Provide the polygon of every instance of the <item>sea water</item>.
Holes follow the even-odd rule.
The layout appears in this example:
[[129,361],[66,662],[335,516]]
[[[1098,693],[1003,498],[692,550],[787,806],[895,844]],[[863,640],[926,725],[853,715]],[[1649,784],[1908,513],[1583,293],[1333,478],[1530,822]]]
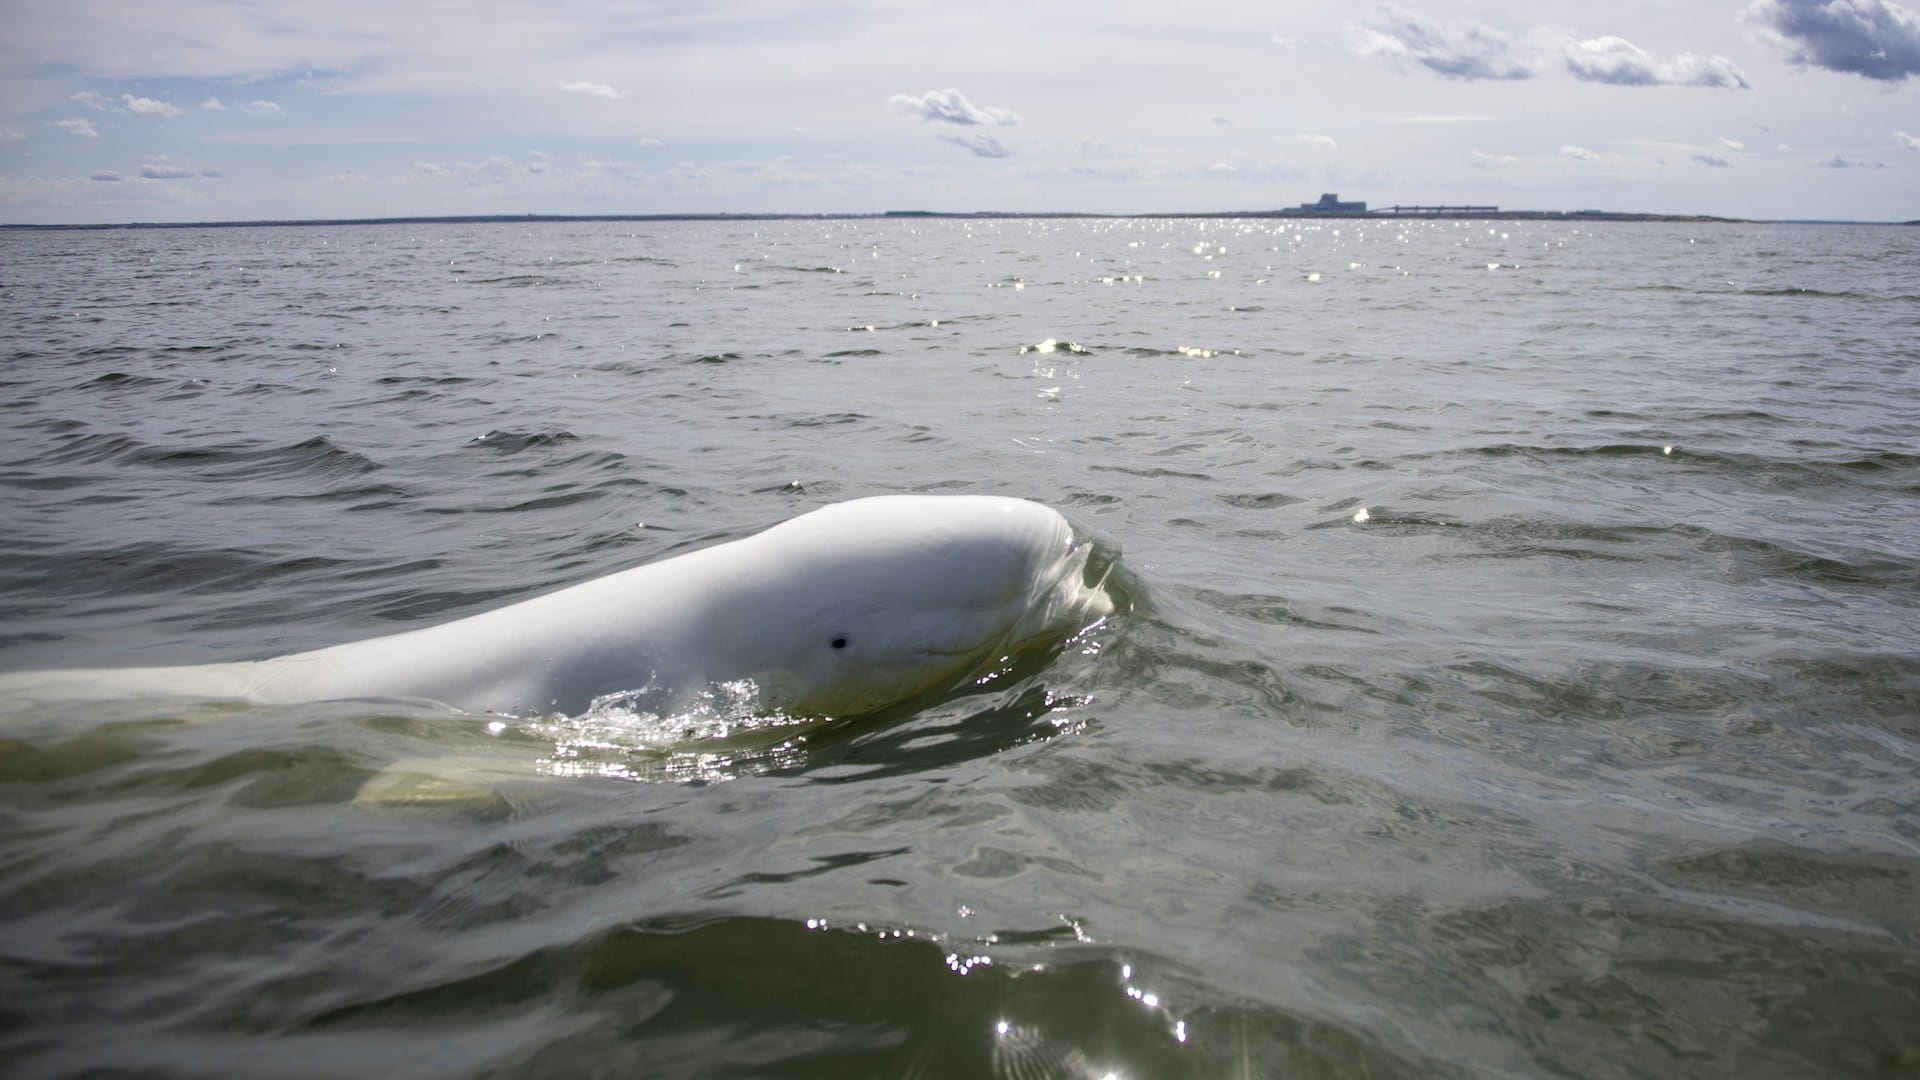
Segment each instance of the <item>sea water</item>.
[[0,707],[0,1056],[9,1075],[808,1076],[1867,1076],[1920,1071],[1920,231],[1902,228],[1459,220],[913,219],[459,224],[0,232],[0,669],[202,662],[265,656],[438,622],[754,531],[827,502],[894,491],[1028,496],[1060,508],[1112,558],[1125,610],[1059,655],[918,708],[791,730],[463,714],[418,702],[257,706],[180,699]]

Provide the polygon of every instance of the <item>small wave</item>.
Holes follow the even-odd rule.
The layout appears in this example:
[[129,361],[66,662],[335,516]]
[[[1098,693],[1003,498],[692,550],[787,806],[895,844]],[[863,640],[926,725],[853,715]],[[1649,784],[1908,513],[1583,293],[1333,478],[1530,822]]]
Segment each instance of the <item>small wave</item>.
[[[1075,918],[1041,926],[1017,926],[975,939],[907,927],[796,918],[704,914],[697,910],[630,921],[569,939],[553,935],[482,963],[416,970],[382,995],[348,995],[311,1019],[315,1031],[382,1041],[424,1029],[487,1032],[483,1053],[451,1059],[466,1064],[536,1061],[560,1074],[591,1072],[609,1060],[643,1060],[666,1074],[730,1071],[757,1076],[823,1072],[895,1076],[1098,1076],[1122,1060],[1134,1076],[1237,1075],[1251,1059],[1303,1074],[1399,1075],[1413,1067],[1340,1025],[1283,1009],[1234,1000],[1182,963],[1093,943]],[[505,847],[485,850],[442,872],[443,904],[486,889],[537,908],[527,882],[547,883],[652,857],[688,841],[655,827],[591,840],[575,865]],[[758,887],[793,885],[824,874],[878,874],[907,851],[884,848],[719,879],[699,898],[709,905]],[[561,1017],[537,1004],[583,992],[592,1007]],[[233,1063],[243,1052],[238,1038],[211,1044],[215,1069]],[[464,914],[467,920],[500,920],[494,904]]]
[[1546,446],[1504,443],[1472,448],[1469,452],[1486,457],[1567,457],[1578,458],[1595,457],[1602,458],[1619,457],[1672,456],[1673,446],[1665,444],[1648,444],[1622,443],[1585,446]]
[[1723,575],[1732,581],[1788,579],[1819,586],[1895,588],[1903,591],[1920,587],[1920,571],[1911,562],[1863,550],[1819,554],[1781,541],[1723,533],[1697,526],[1680,526],[1675,531],[1693,537],[1700,551],[1721,558]]
[[524,274],[520,275],[510,275],[488,278],[465,278],[461,279],[466,285],[495,285],[513,288],[571,284],[570,279],[539,275]]
[[[68,548],[44,552],[9,551],[7,576],[35,582],[35,592],[42,597],[112,596],[191,591],[210,587],[229,588],[266,576],[276,576],[275,565],[285,561],[263,551],[242,547],[211,548],[180,543],[144,540],[109,546]],[[315,558],[302,564],[307,570],[334,565],[333,561]]]
[[1216,497],[1222,501],[1239,509],[1272,509],[1292,505],[1303,501],[1302,497],[1276,492],[1256,492],[1252,493],[1223,494]]
[[871,417],[865,414],[853,412],[836,412],[816,415],[791,416],[784,418],[788,426],[798,428],[827,427],[862,423],[870,421]]
[[589,488],[577,490],[563,490],[505,505],[491,506],[467,506],[451,512],[488,514],[513,514],[558,508],[597,500],[607,497],[607,491]]
[[457,386],[484,381],[470,376],[424,376],[386,375],[373,380],[378,385],[415,385],[431,387]]
[[175,380],[164,379],[116,371],[103,374],[79,384],[79,388],[134,389],[171,385]]
[[540,449],[577,441],[579,437],[568,431],[546,432],[521,432],[493,430],[469,440],[465,445],[471,448],[487,449],[503,455],[509,455],[531,449]]
[[121,459],[130,464],[169,468],[189,465],[211,479],[252,479],[294,476],[340,477],[361,475],[379,469],[381,465],[362,454],[336,445],[328,436],[318,435],[290,445],[262,447],[243,446],[169,447],[140,445],[125,451]]
[[1800,287],[1765,287],[1739,290],[1742,295],[1771,298],[1851,299],[1864,300],[1871,300],[1876,298],[1856,291],[1842,290],[1837,291]]
[[36,457],[35,464],[91,464],[109,462],[146,448],[145,444],[124,433],[82,432],[59,438],[54,446],[40,452]]

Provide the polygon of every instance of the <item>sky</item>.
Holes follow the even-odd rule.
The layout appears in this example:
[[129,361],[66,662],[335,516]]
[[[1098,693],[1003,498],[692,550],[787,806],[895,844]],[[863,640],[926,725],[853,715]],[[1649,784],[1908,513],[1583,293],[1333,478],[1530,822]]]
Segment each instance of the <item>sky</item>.
[[1443,203],[1763,218],[1892,221],[1920,220],[1920,10],[1886,0],[1627,0],[1410,0],[1406,5],[1138,0],[550,0],[538,4],[482,0],[10,0],[0,42],[0,222],[45,224],[510,214],[875,213],[891,210],[1149,213],[1262,211],[1338,194],[1375,205]]

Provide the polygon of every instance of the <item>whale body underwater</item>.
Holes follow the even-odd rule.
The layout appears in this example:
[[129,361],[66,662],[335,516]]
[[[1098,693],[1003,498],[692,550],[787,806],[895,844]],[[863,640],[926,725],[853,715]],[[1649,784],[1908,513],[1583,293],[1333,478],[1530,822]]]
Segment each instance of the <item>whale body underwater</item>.
[[1112,613],[1113,602],[1102,581],[1087,581],[1090,547],[1057,511],[1038,503],[996,495],[876,496],[828,505],[749,536],[611,574],[520,602],[434,626],[268,659],[184,666],[26,672],[0,677],[0,698],[15,700],[180,696],[241,699],[264,704],[360,699],[424,699],[465,711],[524,715],[582,712],[600,697],[630,694],[662,714],[689,707],[719,686],[752,682],[760,710],[807,716],[852,716],[958,684],[999,659],[1061,642]]

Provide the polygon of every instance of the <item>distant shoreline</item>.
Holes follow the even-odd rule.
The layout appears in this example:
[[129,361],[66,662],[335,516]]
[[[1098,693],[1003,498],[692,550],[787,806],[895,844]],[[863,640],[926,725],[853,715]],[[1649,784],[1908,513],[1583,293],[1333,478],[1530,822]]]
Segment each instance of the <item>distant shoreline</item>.
[[1132,214],[1077,212],[964,212],[901,210],[872,213],[734,213],[453,215],[325,219],[275,219],[219,221],[64,224],[0,223],[0,230],[62,231],[85,230],[411,225],[420,224],[489,224],[603,222],[659,223],[668,222],[786,221],[1087,219],[1094,220],[1158,219],[1238,220],[1253,219],[1358,221],[1431,220],[1494,221],[1703,223],[1712,224],[1795,224],[1920,226],[1920,220],[1903,222],[1881,221],[1745,219],[1703,215],[1678,215],[1590,210],[1556,211],[1309,212],[1286,210],[1142,213]]

